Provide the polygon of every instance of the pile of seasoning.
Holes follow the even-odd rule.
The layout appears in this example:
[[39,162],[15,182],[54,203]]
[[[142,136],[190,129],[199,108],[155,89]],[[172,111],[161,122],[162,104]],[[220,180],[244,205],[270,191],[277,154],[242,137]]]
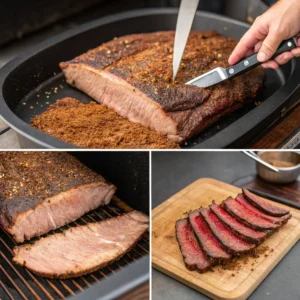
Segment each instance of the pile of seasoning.
[[170,141],[164,135],[149,129],[137,123],[135,123],[121,117],[111,109],[107,108],[103,105],[92,102],[88,104],[84,104],[73,98],[65,98],[57,100],[55,104],[50,105],[44,113],[33,118],[30,125],[45,133],[67,142],[84,148],[115,149],[169,149],[180,148],[177,144]]

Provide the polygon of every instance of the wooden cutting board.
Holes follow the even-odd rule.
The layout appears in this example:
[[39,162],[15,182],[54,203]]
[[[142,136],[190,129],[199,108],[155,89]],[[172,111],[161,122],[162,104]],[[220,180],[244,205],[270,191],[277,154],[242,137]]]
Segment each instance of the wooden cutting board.
[[[267,246],[270,249],[266,251],[257,258],[249,257],[247,262],[245,257],[237,260],[240,264],[240,268],[236,267],[232,270],[224,270],[220,265],[213,268],[214,272],[210,271],[206,273],[202,274],[195,271],[190,271],[185,267],[182,257],[175,235],[175,221],[180,218],[187,217],[185,213],[201,206],[208,207],[214,199],[218,203],[230,196],[235,197],[242,189],[213,179],[204,178],[196,181],[179,192],[157,207],[152,212],[152,261],[153,267],[166,274],[208,296],[214,299],[230,299],[243,300],[248,298],[249,296],[300,238],[300,211],[289,207],[285,207],[292,212],[293,216],[288,223],[266,240],[259,248]],[[276,203],[274,204],[284,207],[284,205]]]

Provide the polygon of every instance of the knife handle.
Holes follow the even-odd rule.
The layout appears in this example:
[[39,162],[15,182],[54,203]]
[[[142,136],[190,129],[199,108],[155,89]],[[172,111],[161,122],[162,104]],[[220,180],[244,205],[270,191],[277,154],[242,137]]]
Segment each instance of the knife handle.
[[[257,60],[257,53],[256,53],[251,56],[247,58],[244,59],[235,65],[226,69],[226,72],[228,76],[228,78],[232,78],[243,73],[248,71],[263,63]],[[294,38],[292,38],[282,42],[277,50],[271,59],[272,59],[276,57],[280,54],[284,52],[289,51],[292,49],[296,48],[297,46],[296,42]]]

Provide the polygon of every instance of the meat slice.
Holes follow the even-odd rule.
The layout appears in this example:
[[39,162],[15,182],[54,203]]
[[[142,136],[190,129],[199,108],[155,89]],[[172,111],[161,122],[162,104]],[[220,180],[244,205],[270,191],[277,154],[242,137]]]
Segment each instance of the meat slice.
[[77,219],[87,212],[96,208],[102,205],[107,205],[116,189],[112,184],[106,182],[104,178],[85,166],[72,156],[62,152],[0,152],[0,173],[1,177],[0,186],[0,226],[6,230],[19,243],[44,234]]
[[291,218],[291,214],[290,213],[285,215],[281,217],[276,217],[268,215],[265,214],[253,206],[246,200],[242,194],[239,194],[236,198],[236,200],[248,210],[252,212],[254,214],[266,220],[276,224],[282,225],[286,224],[289,219]]
[[232,232],[230,228],[220,221],[218,217],[209,209],[205,208],[201,208],[200,213],[205,220],[212,231],[217,238],[226,250],[230,253],[236,255],[240,255],[248,253],[252,251],[255,247],[255,245],[247,242],[239,238]]
[[225,224],[238,236],[248,242],[258,245],[264,241],[267,237],[268,235],[268,231],[264,232],[255,230],[249,227],[243,223],[239,221],[228,213],[222,206],[218,205],[214,202],[210,205],[210,208],[215,215]]
[[83,226],[73,227],[61,233],[56,233],[41,239],[32,244],[27,244],[14,248],[14,254],[13,261],[18,264],[39,275],[52,278],[67,278],[80,276],[89,273],[106,266],[118,259],[130,250],[138,241],[143,235],[148,228],[148,217],[141,213],[133,210],[132,212],[100,222],[87,224]]
[[185,266],[190,270],[197,270],[202,273],[208,270],[211,266],[210,262],[199,245],[192,228],[187,219],[181,219],[176,222],[176,235],[182,255],[184,259]]
[[263,68],[259,67],[245,74],[210,88],[204,89],[190,85],[185,85],[186,82],[216,67],[228,67],[227,59],[237,43],[233,39],[222,36],[215,32],[191,31],[178,75],[175,82],[172,81],[172,65],[174,37],[174,31],[129,35],[114,39],[67,62],[59,63],[68,83],[89,95],[98,102],[112,108],[123,117],[165,134],[173,141],[182,142],[203,130],[222,117],[238,109],[255,97],[263,82],[264,74]]
[[240,221],[244,222],[247,225],[252,228],[256,230],[272,230],[276,229],[281,225],[275,224],[260,217],[248,210],[242,205],[231,197],[230,197],[223,201],[223,207],[231,214]]
[[210,259],[211,263],[213,264],[226,262],[230,260],[231,256],[224,248],[218,240],[213,233],[200,213],[200,209],[189,212],[189,221],[203,250],[204,250],[206,254]]
[[265,201],[258,196],[252,193],[246,189],[244,189],[242,190],[245,197],[252,205],[256,207],[263,212],[268,215],[279,217],[286,215],[290,213],[289,211],[280,207],[273,205],[270,203],[266,201]]

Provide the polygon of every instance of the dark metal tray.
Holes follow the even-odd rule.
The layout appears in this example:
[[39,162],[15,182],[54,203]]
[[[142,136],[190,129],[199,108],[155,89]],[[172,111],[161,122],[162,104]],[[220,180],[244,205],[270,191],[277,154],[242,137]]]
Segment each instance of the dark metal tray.
[[[102,18],[61,34],[37,46],[5,65],[0,71],[0,112],[3,119],[17,132],[21,148],[76,148],[76,147],[45,134],[27,125],[33,116],[42,113],[48,105],[63,97],[68,96],[74,97],[86,103],[93,99],[66,84],[58,66],[59,62],[68,60],[117,36],[135,33],[150,32],[162,30],[174,30],[177,16],[177,9],[164,8],[137,10]],[[286,111],[299,102],[300,94],[299,84],[300,72],[300,60],[293,59],[292,61],[275,71],[267,69],[265,84],[255,101],[262,102],[257,108],[253,103],[249,105],[216,123],[202,133],[188,141],[184,148],[218,148],[235,147],[242,148],[272,123],[283,116]],[[216,30],[224,35],[240,39],[250,25],[214,14],[202,12],[197,12],[194,23],[194,29],[209,30]]]

